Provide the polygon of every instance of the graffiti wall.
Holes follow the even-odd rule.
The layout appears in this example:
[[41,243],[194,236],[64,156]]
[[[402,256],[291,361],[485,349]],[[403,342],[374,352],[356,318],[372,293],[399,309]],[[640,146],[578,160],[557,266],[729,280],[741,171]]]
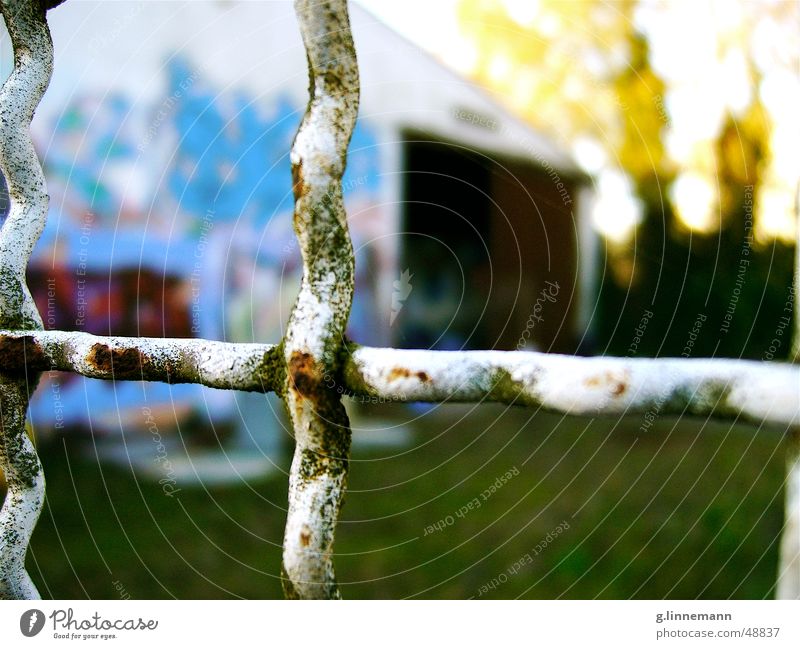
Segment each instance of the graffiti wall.
[[[106,335],[200,337],[238,342],[279,340],[299,283],[299,253],[292,228],[292,201],[289,150],[304,109],[279,92],[259,97],[238,88],[219,87],[210,82],[198,63],[176,54],[165,61],[163,99],[145,107],[127,93],[69,96],[61,112],[50,120],[48,139],[37,138],[52,198],[47,226],[32,259],[30,283],[47,327]],[[101,431],[118,412],[137,414],[144,390],[149,406],[212,407],[217,417],[234,416],[233,396],[196,386],[118,384],[53,376],[54,389],[37,391],[30,415],[39,424],[79,424],[88,419]],[[343,185],[349,212],[368,215],[378,197],[382,177],[377,142],[368,120],[360,120],[353,137]],[[358,258],[357,295],[349,334],[357,340],[374,341],[378,329],[375,297],[375,252],[369,242],[370,232],[360,230],[355,218],[353,235]],[[56,421],[55,412],[69,413],[70,421]]]

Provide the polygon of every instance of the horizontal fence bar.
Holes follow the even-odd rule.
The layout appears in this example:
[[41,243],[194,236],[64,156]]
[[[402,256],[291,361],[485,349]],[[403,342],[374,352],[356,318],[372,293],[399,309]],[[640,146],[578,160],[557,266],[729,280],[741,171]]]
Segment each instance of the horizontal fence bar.
[[713,415],[723,418],[739,417],[755,423],[766,422],[787,426],[800,423],[800,365],[731,359],[705,359],[582,357],[531,352],[481,351],[427,351],[384,349],[362,347],[355,349],[346,367],[345,384],[353,392],[387,400],[438,402],[443,401],[475,402],[487,401],[534,406],[574,415],[617,415],[641,413],[668,415]]
[[0,369],[9,374],[20,374],[26,371],[58,370],[76,373],[87,377],[110,380],[137,380],[173,383],[195,383],[215,388],[262,392],[274,391],[280,376],[282,360],[276,345],[231,343],[198,339],[126,337],[104,337],[81,332],[51,331],[0,332]]
[[[422,402],[497,402],[538,407],[574,415],[617,415],[643,413],[710,416],[789,426],[800,424],[800,365],[731,359],[642,359],[603,357],[580,357],[532,352],[403,350],[362,347],[351,343],[340,376],[322,376],[325,386],[345,394],[369,397],[375,401]],[[104,337],[81,333],[54,331],[0,332],[0,367],[6,373],[52,369],[75,372],[92,378],[198,383],[216,388],[268,392],[282,385],[279,349],[273,345],[182,339]]]

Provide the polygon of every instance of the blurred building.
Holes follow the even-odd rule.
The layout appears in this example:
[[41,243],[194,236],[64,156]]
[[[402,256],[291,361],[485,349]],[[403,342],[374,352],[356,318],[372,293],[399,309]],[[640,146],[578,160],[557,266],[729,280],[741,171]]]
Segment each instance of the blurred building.
[[[32,127],[52,195],[49,219],[30,268],[30,283],[47,327],[132,336],[193,336],[234,341],[278,341],[298,287],[299,255],[293,232],[289,150],[307,101],[306,60],[290,2],[217,2],[190,3],[69,2],[48,14],[56,50],[55,74]],[[344,188],[357,261],[357,289],[348,335],[364,344],[447,349],[482,348],[575,351],[590,313],[593,240],[588,222],[587,178],[562,150],[510,114],[474,84],[449,70],[356,5],[350,7],[362,81],[360,117],[350,148]],[[46,377],[30,408],[35,425],[86,426],[104,433],[143,425],[143,406],[179,422],[244,422],[254,438],[262,436],[264,403],[196,386],[101,382],[75,377]],[[11,57],[7,38],[3,40],[3,70],[9,71]]]

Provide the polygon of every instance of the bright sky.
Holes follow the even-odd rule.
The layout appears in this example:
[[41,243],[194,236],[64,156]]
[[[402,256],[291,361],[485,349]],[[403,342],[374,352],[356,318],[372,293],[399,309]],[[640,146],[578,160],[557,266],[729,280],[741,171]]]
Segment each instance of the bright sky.
[[[636,16],[637,26],[649,35],[653,67],[670,87],[664,102],[671,124],[666,144],[669,155],[683,171],[672,188],[671,197],[687,227],[703,231],[713,228],[717,219],[717,188],[713,169],[709,167],[709,146],[728,110],[736,113],[746,107],[752,97],[745,57],[734,47],[721,55],[720,43],[731,42],[738,34],[750,32],[757,66],[764,77],[758,91],[775,126],[771,143],[773,162],[765,172],[758,208],[758,236],[792,239],[795,235],[795,200],[800,173],[800,76],[791,65],[774,66],[774,60],[797,56],[800,51],[800,29],[760,21],[758,30],[752,30],[753,15],[760,5],[742,0],[702,0],[695,2],[646,2]],[[468,76],[477,56],[470,42],[461,35],[457,14],[458,0],[406,0],[397,3],[384,0],[359,0],[360,4],[401,33]],[[574,157],[598,177],[599,194],[594,219],[596,227],[613,240],[625,241],[640,218],[639,208],[622,173],[609,166],[601,149],[589,141],[571,142]],[[537,20],[538,4],[537,0],[497,0],[504,3],[511,16],[523,26]],[[497,76],[503,75],[502,61],[497,61]],[[513,107],[515,97],[507,98]]]
[[460,31],[457,14],[458,0],[405,0],[401,1],[383,0],[357,0],[360,5],[407,38],[452,64],[454,57],[447,54],[455,50],[463,49],[464,41]]

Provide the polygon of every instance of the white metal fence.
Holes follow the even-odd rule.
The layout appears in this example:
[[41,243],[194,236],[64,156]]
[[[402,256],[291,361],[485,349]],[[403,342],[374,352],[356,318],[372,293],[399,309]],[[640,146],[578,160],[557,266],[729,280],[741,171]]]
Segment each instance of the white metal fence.
[[720,359],[706,360],[586,358],[523,352],[440,352],[366,348],[344,339],[354,288],[354,260],[342,198],[341,182],[348,143],[355,123],[359,97],[358,71],[345,0],[296,0],[296,10],[309,62],[311,98],[291,152],[296,229],[304,264],[303,282],[283,340],[276,345],[222,343],[208,340],[102,337],[76,332],[45,331],[25,281],[25,270],[33,247],[44,227],[48,202],[45,180],[28,132],[32,115],[49,82],[54,57],[45,11],[60,2],[1,0],[0,5],[14,48],[14,69],[0,92],[0,162],[11,196],[11,210],[0,232],[0,462],[9,488],[0,515],[0,598],[38,598],[38,592],[24,568],[27,548],[44,500],[45,480],[38,456],[24,429],[28,400],[43,370],[61,370],[101,379],[200,383],[214,388],[277,393],[286,403],[296,440],[289,485],[289,506],[283,548],[283,580],[286,597],[331,598],[339,596],[332,563],[334,532],[347,478],[350,437],[349,423],[341,400],[343,395],[362,395],[389,401],[490,401],[540,407],[571,414],[610,415],[645,413],[657,406],[660,414],[689,414],[774,423],[784,428],[791,441],[778,596],[800,598],[800,458],[796,433],[800,422],[800,369],[797,365]]

